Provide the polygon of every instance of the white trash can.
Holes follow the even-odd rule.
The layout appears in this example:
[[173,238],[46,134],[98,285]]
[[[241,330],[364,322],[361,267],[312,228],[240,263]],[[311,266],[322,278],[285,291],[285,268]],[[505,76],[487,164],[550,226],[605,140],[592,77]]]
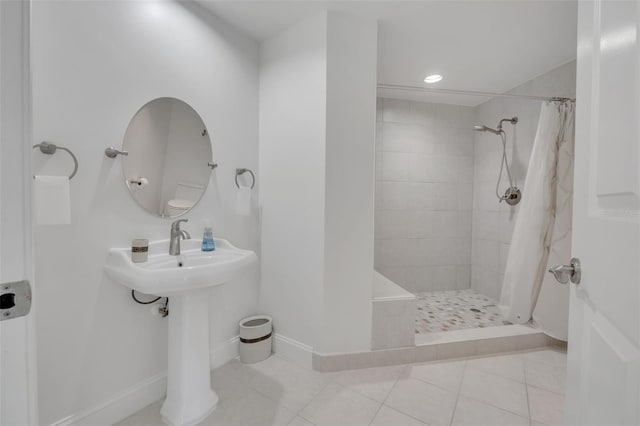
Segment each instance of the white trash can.
[[240,345],[239,350],[241,363],[255,363],[266,359],[271,355],[272,347],[272,317],[264,315],[258,315],[242,319],[239,324],[240,330]]

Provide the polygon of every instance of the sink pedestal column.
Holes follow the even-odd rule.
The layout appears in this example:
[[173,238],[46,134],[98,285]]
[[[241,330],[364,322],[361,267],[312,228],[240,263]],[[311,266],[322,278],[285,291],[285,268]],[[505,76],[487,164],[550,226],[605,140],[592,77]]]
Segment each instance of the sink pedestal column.
[[218,397],[211,387],[210,371],[209,318],[209,290],[203,290],[170,297],[168,335],[168,374],[167,397],[161,409],[161,414],[164,421],[169,424],[178,426],[195,425],[205,419],[217,407]]

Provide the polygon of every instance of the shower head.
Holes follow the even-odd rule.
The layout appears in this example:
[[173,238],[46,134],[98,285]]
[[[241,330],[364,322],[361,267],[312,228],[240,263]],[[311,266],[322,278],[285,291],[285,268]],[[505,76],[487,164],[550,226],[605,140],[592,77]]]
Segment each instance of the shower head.
[[495,134],[498,135],[502,132],[502,129],[496,130],[488,127],[484,125],[475,125],[474,128],[474,130],[484,132],[490,132]]
[[475,125],[473,129],[477,131],[488,132],[486,131],[499,135],[503,133],[502,126],[503,122],[510,122],[510,123],[515,125],[518,121],[518,117],[514,117],[510,118],[501,119],[496,130],[488,127],[484,125]]

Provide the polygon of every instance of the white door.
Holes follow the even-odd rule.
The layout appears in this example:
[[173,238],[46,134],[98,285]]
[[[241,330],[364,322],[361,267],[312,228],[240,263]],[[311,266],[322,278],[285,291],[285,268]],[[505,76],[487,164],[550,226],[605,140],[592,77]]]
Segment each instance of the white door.
[[640,1],[587,1],[579,3],[578,57],[573,242],[573,255],[582,261],[582,281],[579,285],[571,284],[567,398],[567,421],[572,425],[640,425],[640,78]]
[[[28,41],[29,3],[25,1],[0,1],[0,283],[32,279],[31,255],[30,169],[29,116]],[[37,425],[35,367],[36,363],[34,317],[32,308],[30,315],[0,321],[0,426]],[[6,299],[0,299],[0,308],[7,306]],[[4,292],[4,286],[0,286],[0,293]],[[2,315],[10,313],[5,308]]]

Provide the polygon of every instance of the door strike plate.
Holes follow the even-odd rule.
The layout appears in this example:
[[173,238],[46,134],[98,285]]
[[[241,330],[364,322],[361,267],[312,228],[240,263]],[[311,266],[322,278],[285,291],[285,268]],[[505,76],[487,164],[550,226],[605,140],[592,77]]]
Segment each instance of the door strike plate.
[[2,283],[0,286],[0,321],[11,319],[27,315],[30,311],[32,299],[30,284],[27,280],[21,280],[21,281]]

